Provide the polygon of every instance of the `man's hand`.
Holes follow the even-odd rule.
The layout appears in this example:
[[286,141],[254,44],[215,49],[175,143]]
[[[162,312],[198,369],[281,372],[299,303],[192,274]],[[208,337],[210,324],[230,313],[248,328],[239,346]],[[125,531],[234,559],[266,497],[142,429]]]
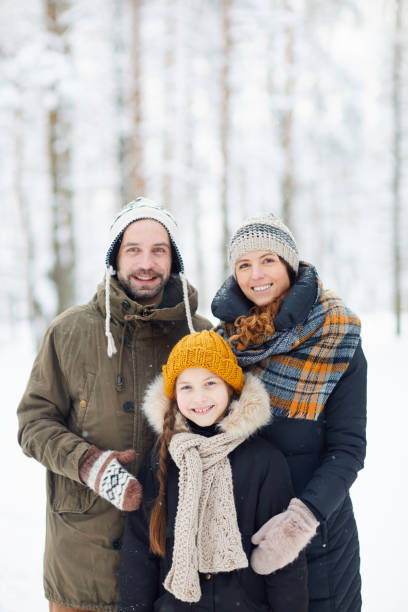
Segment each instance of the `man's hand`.
[[251,565],[254,571],[259,574],[269,574],[293,562],[314,536],[319,523],[311,511],[298,498],[292,498],[287,510],[273,517],[262,526],[252,537],[252,543],[257,545],[251,556]]
[[118,451],[103,451],[92,445],[81,459],[79,470],[79,474],[82,481],[95,492],[121,510],[128,511],[137,510],[140,505],[142,497],[142,487],[138,480],[125,469],[123,465],[130,463],[136,458],[136,452],[132,449],[120,452]]

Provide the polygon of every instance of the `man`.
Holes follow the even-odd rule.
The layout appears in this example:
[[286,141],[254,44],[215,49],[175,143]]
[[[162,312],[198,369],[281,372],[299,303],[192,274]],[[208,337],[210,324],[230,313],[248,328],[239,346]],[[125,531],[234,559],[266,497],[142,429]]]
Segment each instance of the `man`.
[[117,574],[126,510],[138,509],[141,497],[141,487],[134,476],[146,451],[154,440],[139,408],[146,386],[161,369],[173,345],[189,331],[210,328],[210,322],[194,314],[197,306],[197,291],[187,284],[177,238],[177,227],[171,214],[146,198],[138,198],[119,213],[112,225],[107,253],[105,282],[98,286],[96,294],[89,304],[71,308],[57,317],[46,332],[25,393],[18,409],[19,425],[19,441],[25,453],[41,462],[47,469],[47,515],[44,566],[44,586],[51,612],[61,612],[90,610],[104,612],[116,611],[117,593]]

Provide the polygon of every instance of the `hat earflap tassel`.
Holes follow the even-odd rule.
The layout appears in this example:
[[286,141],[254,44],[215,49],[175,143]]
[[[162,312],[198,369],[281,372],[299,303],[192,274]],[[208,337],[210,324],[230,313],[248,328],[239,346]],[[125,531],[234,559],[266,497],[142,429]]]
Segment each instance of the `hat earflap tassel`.
[[106,271],[105,276],[105,308],[106,312],[105,325],[105,334],[107,338],[107,354],[110,359],[117,351],[114,340],[113,336],[110,329],[110,277],[115,274],[113,267],[109,266]]
[[190,305],[188,297],[188,292],[187,281],[184,273],[180,272],[179,274],[182,284],[183,295],[183,299],[185,306],[187,321],[190,333],[195,333],[195,328],[194,330],[192,319]]

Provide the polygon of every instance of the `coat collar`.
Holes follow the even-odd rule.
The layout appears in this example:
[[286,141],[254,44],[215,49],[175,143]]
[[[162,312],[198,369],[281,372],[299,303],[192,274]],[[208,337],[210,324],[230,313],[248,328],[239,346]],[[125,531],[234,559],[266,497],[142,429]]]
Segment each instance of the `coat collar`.
[[[299,271],[296,281],[286,297],[282,302],[280,310],[275,319],[275,330],[289,329],[304,322],[308,315],[320,292],[317,271],[313,266],[304,262],[300,262]],[[232,323],[240,316],[248,316],[250,309],[254,304],[242,293],[235,278],[231,275],[226,280],[216,294],[211,305],[213,315],[224,322]]]
[[[110,282],[110,295],[111,319],[117,322],[128,320],[139,320],[174,321],[186,319],[186,312],[183,297],[181,282],[177,275],[172,275],[169,280],[165,288],[164,297],[160,307],[153,308],[144,306],[127,296],[127,295],[115,277],[111,277]],[[104,317],[106,316],[105,304],[105,283],[101,282],[98,286],[95,298],[97,305]],[[192,316],[196,312],[198,301],[198,296],[195,288],[188,284],[188,294]]]
[[[247,438],[271,421],[269,396],[260,380],[248,372],[245,377],[244,387],[238,399],[232,401],[226,415],[219,423],[219,431]],[[147,389],[142,406],[143,411],[150,425],[157,435],[162,433],[164,415],[171,402],[164,393],[162,375],[158,375]],[[177,413],[175,432],[188,431],[185,420],[180,413]]]

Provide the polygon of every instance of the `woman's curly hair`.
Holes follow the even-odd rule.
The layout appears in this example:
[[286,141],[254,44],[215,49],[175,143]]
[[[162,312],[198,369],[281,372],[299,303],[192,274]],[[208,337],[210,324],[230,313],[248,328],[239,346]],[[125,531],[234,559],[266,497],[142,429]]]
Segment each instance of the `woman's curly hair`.
[[281,303],[287,293],[286,291],[283,295],[264,307],[255,306],[251,308],[248,316],[240,316],[235,320],[234,325],[236,329],[236,333],[229,338],[229,343],[235,348],[241,351],[246,349],[250,345],[259,345],[275,332],[274,320],[279,310]]

